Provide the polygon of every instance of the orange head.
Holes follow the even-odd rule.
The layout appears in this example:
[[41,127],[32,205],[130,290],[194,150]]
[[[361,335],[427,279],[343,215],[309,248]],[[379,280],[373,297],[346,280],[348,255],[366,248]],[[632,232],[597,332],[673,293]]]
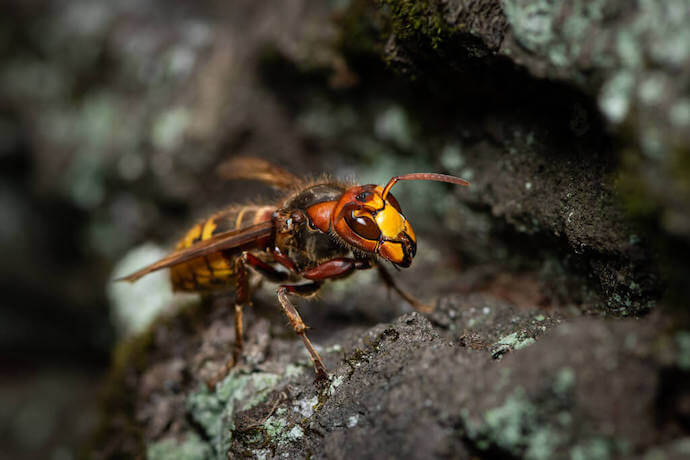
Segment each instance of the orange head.
[[394,184],[401,180],[429,180],[453,183],[466,186],[470,183],[456,177],[430,173],[416,173],[393,177],[384,187],[371,184],[351,187],[342,196],[336,205],[331,215],[331,227],[344,241],[360,250],[378,255],[401,267],[409,267],[416,252],[416,239],[413,229],[403,214],[399,204],[393,195],[389,193]]

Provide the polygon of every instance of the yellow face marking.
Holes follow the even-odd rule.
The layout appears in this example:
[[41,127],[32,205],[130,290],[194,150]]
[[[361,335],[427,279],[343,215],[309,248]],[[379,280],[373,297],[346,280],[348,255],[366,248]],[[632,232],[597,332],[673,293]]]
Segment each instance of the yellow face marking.
[[374,190],[375,192],[367,202],[366,204],[376,209],[381,209],[385,204],[381,196],[382,191],[383,191],[382,187],[378,186]]
[[204,225],[202,236],[202,240],[205,240],[209,238],[213,235],[213,231],[215,230],[217,226],[214,219],[213,218],[208,220],[207,220]]
[[401,232],[405,230],[405,219],[392,205],[387,205],[375,215],[376,222],[383,236],[389,239],[396,239]]
[[402,262],[404,258],[404,254],[403,249],[401,244],[388,241],[384,241],[380,248],[380,254],[385,258],[391,261],[398,263]]
[[408,222],[406,222],[404,227],[405,227],[404,231],[409,237],[412,241],[412,242],[416,243],[416,236],[411,226]]

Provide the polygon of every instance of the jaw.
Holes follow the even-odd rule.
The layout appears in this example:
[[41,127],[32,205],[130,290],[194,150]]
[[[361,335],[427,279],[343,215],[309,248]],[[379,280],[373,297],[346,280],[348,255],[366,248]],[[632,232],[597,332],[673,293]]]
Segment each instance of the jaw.
[[379,255],[399,267],[405,268],[409,267],[416,252],[416,244],[412,241],[408,239],[408,241],[384,241],[379,245],[378,252]]

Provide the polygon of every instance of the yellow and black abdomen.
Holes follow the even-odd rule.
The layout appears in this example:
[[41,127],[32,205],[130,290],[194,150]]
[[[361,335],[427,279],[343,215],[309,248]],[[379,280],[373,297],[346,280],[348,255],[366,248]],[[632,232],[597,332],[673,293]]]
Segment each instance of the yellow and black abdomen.
[[[230,250],[209,254],[171,267],[171,279],[174,291],[206,291],[220,289],[234,288],[237,280],[235,262],[241,253],[241,250]],[[245,205],[247,206],[232,206],[213,215],[208,219],[194,226],[179,242],[176,247],[177,250],[187,248],[200,241],[205,240],[219,233],[234,230],[238,230],[270,220],[275,207],[269,206]]]

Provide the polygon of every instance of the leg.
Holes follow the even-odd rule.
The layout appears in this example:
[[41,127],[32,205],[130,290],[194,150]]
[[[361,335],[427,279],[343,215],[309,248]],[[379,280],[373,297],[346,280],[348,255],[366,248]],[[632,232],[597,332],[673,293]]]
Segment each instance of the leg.
[[355,270],[361,270],[371,268],[370,262],[367,260],[363,260],[348,258],[336,258],[324,262],[317,266],[309,270],[300,273],[302,277],[312,280],[316,280],[335,279],[347,276]]
[[317,380],[328,380],[328,376],[326,368],[321,358],[306,335],[306,327],[295,307],[288,298],[287,294],[290,292],[295,292],[294,289],[300,286],[281,286],[277,292],[279,301],[284,312],[288,318],[294,330],[302,339],[309,353],[315,368]]
[[306,297],[310,296],[314,294],[319,290],[322,285],[322,282],[311,282],[309,283],[293,285],[283,285],[280,287],[285,289],[288,294],[293,294],[301,296]]
[[235,331],[235,341],[231,360],[228,360],[225,364],[215,376],[206,382],[209,388],[213,388],[219,382],[225,378],[229,372],[239,361],[242,355],[243,343],[243,306],[249,302],[249,275],[244,263],[244,258],[242,257],[235,260],[235,271],[237,274],[237,281],[235,307],[234,315]]
[[288,274],[277,270],[270,265],[264,262],[257,257],[250,253],[244,252],[242,256],[242,260],[246,265],[251,267],[264,277],[273,282],[283,282],[288,278]]
[[235,342],[233,350],[233,363],[236,364],[239,360],[241,356],[243,347],[243,314],[242,307],[244,306],[236,302],[235,307],[234,317],[235,327]]
[[402,289],[397,285],[391,275],[381,263],[377,261],[376,264],[379,274],[386,285],[391,288],[396,292],[415,309],[423,313],[429,313],[434,310],[434,306],[426,305],[424,304],[413,296]]
[[297,270],[293,261],[286,256],[282,254],[282,253],[278,247],[275,247],[272,251],[272,256],[274,260],[282,265],[292,272],[296,272]]
[[235,345],[233,351],[233,361],[235,365],[238,362],[241,356],[243,345],[243,318],[242,309],[244,305],[248,303],[249,299],[249,275],[242,258],[241,258],[236,261],[235,266],[238,276],[235,309]]

